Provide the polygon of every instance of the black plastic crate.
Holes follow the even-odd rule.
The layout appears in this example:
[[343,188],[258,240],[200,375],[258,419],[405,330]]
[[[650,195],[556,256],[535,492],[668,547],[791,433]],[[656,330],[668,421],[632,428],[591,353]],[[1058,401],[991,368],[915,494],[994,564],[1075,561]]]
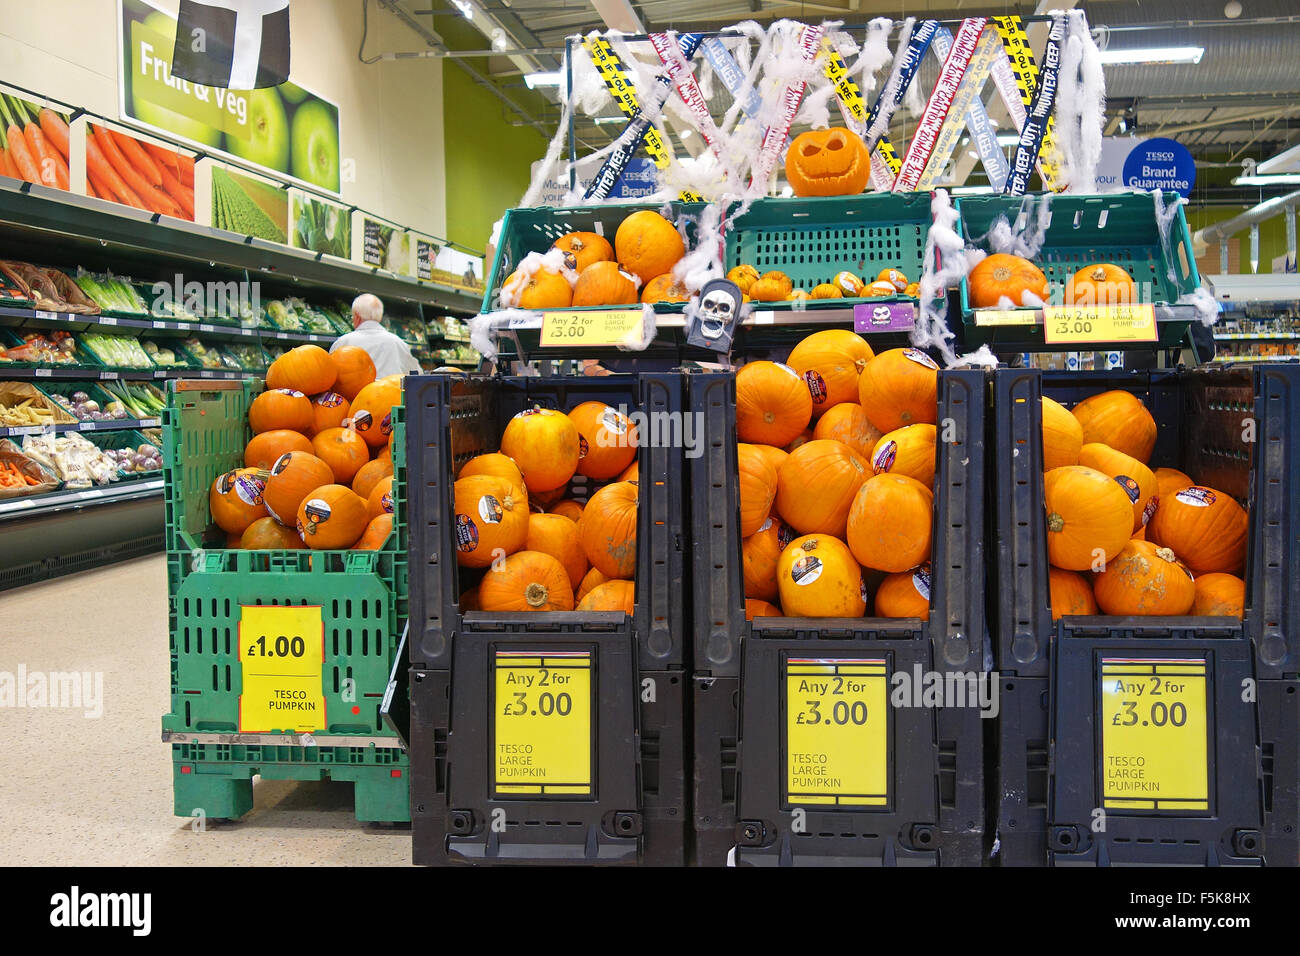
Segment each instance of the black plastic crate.
[[[1131,862],[1297,862],[1297,727],[1293,680],[1300,671],[1300,582],[1287,572],[1283,556],[1300,534],[1300,441],[1291,424],[1300,418],[1300,368],[1264,364],[1253,368],[1055,373],[1035,370],[998,370],[993,378],[996,560],[992,586],[998,594],[995,617],[997,666],[1004,687],[1013,685],[1021,703],[1003,709],[998,725],[996,812],[997,859],[1005,865]],[[1045,394],[1067,405],[1107,389],[1125,389],[1141,397],[1158,424],[1152,466],[1176,467],[1238,499],[1250,512],[1245,619],[1075,617],[1052,622],[1048,596],[1045,516],[1042,499],[1041,396]],[[1219,706],[1206,746],[1220,757],[1209,766],[1212,809],[1192,813],[1124,811],[1105,815],[1119,826],[1079,836],[1081,800],[1092,810],[1105,810],[1098,782],[1103,755],[1097,695],[1101,652],[1116,638],[1135,659],[1204,654],[1211,667],[1207,704],[1232,681],[1250,680],[1256,698],[1245,706]],[[1251,853],[1234,852],[1231,833],[1263,832]],[[1240,767],[1227,762],[1237,749],[1250,759]]]
[[705,415],[705,454],[691,462],[693,563],[695,862],[722,866],[733,846],[737,865],[833,864],[980,865],[984,857],[983,722],[977,707],[887,707],[883,793],[867,795],[870,803],[826,805],[790,798],[787,792],[786,694],[783,676],[791,660],[823,658],[862,663],[878,677],[920,671],[984,676],[983,462],[986,377],[982,371],[940,372],[938,419],[955,423],[955,440],[938,446],[932,611],[928,620],[768,618],[745,622],[738,510],[734,374],[692,375],[690,408]]
[[[682,415],[682,376],[646,373],[595,378],[487,378],[435,375],[410,379],[406,388],[410,438],[412,591],[411,668],[412,811],[414,855],[416,863],[581,863],[682,865],[689,819],[685,739],[688,675],[684,667],[682,442],[661,431],[655,442],[643,427],[639,452],[640,512],[635,614],[568,612],[541,614],[464,612],[457,606],[462,587],[451,540],[452,475],[468,457],[497,450],[503,427],[516,412],[536,404],[565,411],[592,399],[635,412]],[[502,786],[493,758],[499,703],[493,668],[519,657],[555,660],[579,654],[590,696],[590,758],[573,788],[530,790]]]

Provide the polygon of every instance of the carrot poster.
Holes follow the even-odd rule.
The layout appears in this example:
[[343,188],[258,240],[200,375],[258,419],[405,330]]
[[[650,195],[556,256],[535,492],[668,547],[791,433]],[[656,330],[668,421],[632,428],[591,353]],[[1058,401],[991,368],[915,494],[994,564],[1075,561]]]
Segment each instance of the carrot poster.
[[69,190],[69,131],[67,114],[8,93],[0,93],[0,174],[13,178],[65,190]]
[[138,138],[92,121],[86,129],[86,195],[185,220],[194,221],[194,159],[179,152]]

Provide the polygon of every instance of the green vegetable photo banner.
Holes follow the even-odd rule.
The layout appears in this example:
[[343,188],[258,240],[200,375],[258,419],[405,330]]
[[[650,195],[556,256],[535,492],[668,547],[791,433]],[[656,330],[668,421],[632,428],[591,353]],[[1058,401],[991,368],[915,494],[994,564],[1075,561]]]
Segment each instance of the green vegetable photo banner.
[[312,188],[338,194],[340,189],[339,111],[336,105],[290,82],[274,87],[241,92],[198,85],[171,75],[171,66],[176,34],[176,19],[144,0],[119,0],[120,106],[122,119],[192,144],[206,152],[221,154]]

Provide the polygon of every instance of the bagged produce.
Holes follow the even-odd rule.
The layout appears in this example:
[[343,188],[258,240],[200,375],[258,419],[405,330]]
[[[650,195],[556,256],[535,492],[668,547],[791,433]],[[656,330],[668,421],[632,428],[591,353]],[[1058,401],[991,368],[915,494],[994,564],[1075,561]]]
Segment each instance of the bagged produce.
[[16,444],[9,440],[0,440],[0,500],[45,493],[59,488],[59,483],[56,477],[45,469],[36,461],[23,453]]

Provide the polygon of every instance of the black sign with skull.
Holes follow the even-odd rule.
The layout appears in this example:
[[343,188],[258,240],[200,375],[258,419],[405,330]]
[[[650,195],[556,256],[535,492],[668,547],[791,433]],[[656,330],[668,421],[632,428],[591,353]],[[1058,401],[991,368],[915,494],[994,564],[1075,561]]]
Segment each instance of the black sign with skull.
[[743,305],[743,297],[738,284],[724,278],[710,280],[701,288],[698,300],[692,302],[686,309],[687,318],[686,337],[688,344],[716,352],[727,353],[730,349],[736,322],[740,319]]

